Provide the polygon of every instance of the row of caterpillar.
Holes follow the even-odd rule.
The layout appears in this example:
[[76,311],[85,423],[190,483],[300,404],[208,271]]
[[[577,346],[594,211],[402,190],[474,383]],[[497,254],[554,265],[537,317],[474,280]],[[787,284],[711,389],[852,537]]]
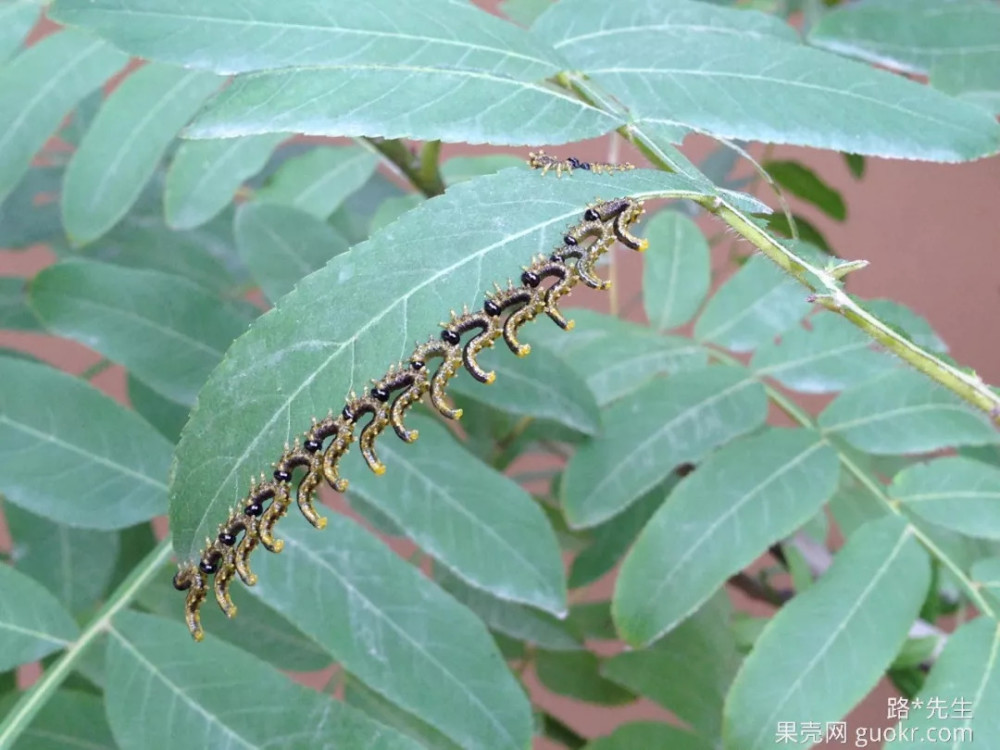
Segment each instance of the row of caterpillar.
[[[429,393],[431,404],[446,418],[459,419],[462,411],[447,404],[445,390],[449,381],[463,366],[479,382],[490,384],[496,375],[483,369],[476,360],[480,352],[501,337],[515,354],[525,357],[531,348],[517,340],[520,327],[544,313],[566,331],[573,326],[558,309],[558,301],[580,281],[597,290],[611,286],[595,274],[595,263],[617,240],[633,250],[645,250],[647,242],[632,235],[629,228],[643,213],[642,202],[625,197],[592,204],[585,212],[581,221],[566,232],[562,244],[549,257],[539,256],[522,272],[519,286],[498,287],[486,297],[482,310],[453,315],[439,336],[417,346],[407,363],[394,366],[364,395],[351,394],[341,413],[315,420],[301,442],[287,446],[274,465],[273,477],[253,480],[248,494],[220,526],[216,539],[208,539],[199,559],[182,563],[173,581],[175,589],[186,591],[185,620],[195,641],[203,638],[199,609],[207,596],[211,577],[216,601],[229,618],[237,613],[228,589],[236,575],[247,585],[254,585],[256,577],[249,568],[249,557],[259,544],[271,552],[279,552],[284,543],[273,536],[275,523],[285,515],[292,501],[292,479],[297,469],[304,469],[294,496],[300,511],[315,528],[324,528],[326,521],[314,508],[316,493],[324,481],[340,493],[347,489],[347,480],[340,476],[339,463],[355,439],[355,430],[366,415],[370,417],[357,438],[364,461],[377,475],[386,471],[375,452],[375,440],[389,425],[402,441],[413,442],[418,432],[404,427],[405,412]],[[441,361],[432,373],[430,364],[435,358]],[[463,346],[463,336],[474,333]]]
[[593,162],[583,161],[574,157],[570,157],[563,159],[547,154],[542,150],[535,152],[530,152],[527,163],[531,168],[541,170],[542,177],[551,170],[555,170],[557,177],[561,177],[563,172],[571,173],[575,170],[591,171],[595,173],[608,173],[618,171],[626,171],[636,169],[635,165],[627,162],[619,163]]

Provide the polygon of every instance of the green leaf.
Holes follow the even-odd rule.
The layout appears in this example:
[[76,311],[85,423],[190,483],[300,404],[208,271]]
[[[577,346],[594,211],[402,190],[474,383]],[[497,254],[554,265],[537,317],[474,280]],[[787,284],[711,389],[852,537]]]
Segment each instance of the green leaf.
[[598,657],[589,651],[566,651],[556,652],[538,651],[535,660],[535,671],[540,682],[552,692],[586,702],[609,706],[623,705],[634,701],[636,697],[632,693],[618,685],[600,676],[601,663]]
[[791,533],[815,513],[836,489],[839,471],[838,456],[817,432],[806,430],[771,430],[759,435],[735,440],[708,458],[693,474],[683,480],[642,531],[619,572],[612,608],[618,632],[633,646],[646,645],[673,629],[694,611],[733,574],[752,563],[767,547]]
[[694,336],[697,341],[712,343],[736,352],[749,352],[772,340],[789,329],[810,311],[805,291],[798,282],[790,278],[766,258],[754,256],[724,283],[712,297],[695,323]]
[[36,514],[74,526],[98,529],[119,529],[163,513],[171,445],[139,417],[82,381],[41,364],[0,357],[0,382],[5,383],[0,395],[0,491],[12,502]]
[[439,732],[417,718],[403,711],[366,686],[348,673],[344,673],[344,702],[360,710],[377,721],[393,728],[417,741],[423,750],[462,750]]
[[794,43],[792,29],[775,32],[778,21],[739,9],[718,8],[687,0],[674,0],[668,15],[655,0],[627,0],[609,5],[601,0],[564,0],[540,18],[533,29],[553,42],[555,49],[628,108],[635,121],[685,125],[721,137],[826,148],[880,156],[941,161],[963,161],[995,153],[1000,145],[1000,127],[988,113],[921,85],[869,66]]
[[0,69],[0,188],[0,202],[8,196],[28,170],[34,155],[57,129],[65,116],[74,105],[99,86],[127,61],[126,57],[109,45],[86,34],[72,30],[53,34],[32,46]]
[[376,172],[363,187],[347,198],[330,219],[329,224],[344,236],[353,245],[368,238],[376,230],[372,225],[373,217],[382,204],[390,199],[407,195],[399,186],[378,172]]
[[[777,722],[824,722],[840,720],[877,682],[902,645],[925,597],[930,578],[928,559],[902,518],[894,516],[868,524],[856,532],[836,556],[833,564],[819,580],[780,609],[763,632],[733,683],[725,704],[725,747],[742,750],[774,747]],[[822,690],[808,689],[808,685],[822,685]]]
[[198,141],[185,141],[180,145],[167,172],[164,195],[164,210],[167,224],[175,229],[192,229],[210,220],[228,206],[244,181],[256,174],[264,167],[273,151],[286,136],[280,134],[234,139]]
[[559,616],[567,612],[565,580],[558,542],[544,515],[525,490],[516,483],[475,460],[439,421],[413,416],[407,426],[419,430],[420,438],[412,445],[386,441],[379,448],[380,459],[389,467],[383,478],[362,470],[359,462],[349,490],[384,513],[415,542],[465,582],[505,600],[529,604]]
[[610,611],[610,600],[604,600],[581,603],[572,605],[568,623],[584,640],[617,640]]
[[643,276],[643,301],[647,317],[654,328],[663,331],[682,325],[692,319],[707,296],[711,279],[710,256],[708,244],[702,232],[692,220],[674,211],[662,211],[650,222],[645,235],[656,251],[645,255],[645,272]]
[[256,192],[255,197],[258,201],[278,203],[294,207],[325,221],[348,196],[365,184],[374,172],[379,158],[369,150],[359,147],[318,147],[303,155],[287,160],[261,189]]
[[767,342],[757,349],[749,367],[758,374],[772,378],[791,390],[806,393],[831,393],[858,385],[898,367],[898,361],[875,349],[872,340],[844,319],[836,315],[820,314],[809,318],[810,329],[796,327],[782,334],[780,342]]
[[652,722],[635,722],[619,726],[610,735],[596,739],[585,745],[584,750],[635,750],[639,748],[670,748],[670,750],[711,750],[711,745],[695,735],[664,723]]
[[[259,600],[240,591],[234,591],[234,598],[237,602],[239,616],[230,621],[214,603],[203,607],[201,614],[203,626],[207,632],[268,662],[278,669],[307,672],[320,670],[329,666],[332,660],[328,653],[279,612]],[[179,606],[170,580],[172,572],[165,570],[162,575],[143,588],[138,597],[138,602],[152,614],[183,623],[184,610]]]
[[71,160],[66,172],[62,197],[62,215],[67,234],[75,245],[86,244],[100,237],[119,221],[136,201],[175,136],[222,81],[212,74],[149,63],[130,75],[108,97]]
[[[552,86],[500,75],[492,70],[456,68],[443,64],[421,67],[408,63],[351,63],[332,68],[305,68],[241,76],[212,101],[185,132],[186,137],[200,139],[291,132],[321,136],[361,136],[502,145],[528,145],[538,143],[565,143],[602,135],[624,124],[620,118],[608,114]],[[381,92],[379,97],[371,97],[371,91]]]
[[586,435],[596,435],[602,430],[598,406],[588,385],[576,371],[558,357],[544,350],[537,351],[523,361],[515,357],[504,347],[502,351],[485,351],[479,360],[486,371],[496,371],[495,387],[484,388],[470,377],[462,375],[453,382],[452,391],[458,402],[471,399],[510,414],[541,419],[561,425]]
[[237,247],[253,276],[269,299],[274,301],[290,291],[298,281],[324,265],[332,258],[346,251],[349,244],[338,232],[318,219],[298,209],[281,205],[251,202],[242,205],[237,209],[233,227]]
[[520,29],[467,3],[408,0],[368,0],[360,5],[343,1],[318,5],[311,0],[287,0],[278,5],[268,0],[241,0],[240,4],[216,3],[207,6],[199,0],[180,0],[165,4],[156,0],[56,0],[49,13],[59,23],[91,28],[130,54],[224,74],[292,67],[330,68],[347,64],[372,65],[411,64],[418,67],[437,64],[492,71],[527,81],[548,78],[561,70],[561,62],[546,44]]
[[36,331],[41,329],[38,320],[28,307],[26,301],[25,287],[28,280],[18,277],[1,277],[0,282],[0,329],[10,329],[26,331]]
[[[62,689],[47,697],[35,717],[12,746],[12,750],[67,750],[71,748],[84,748],[88,750],[118,750],[104,714],[104,704],[101,698],[92,694],[79,691]],[[0,705],[0,716],[5,713]]]
[[937,62],[932,67],[930,77],[931,85],[945,92],[996,114],[1000,111],[1000,54],[994,45],[993,50],[981,53],[948,58]]
[[559,356],[585,380],[602,408],[637,389],[655,377],[704,366],[708,362],[705,349],[685,338],[659,335],[649,328],[590,310],[579,308],[572,311],[577,324],[571,335],[551,327],[534,328],[526,332],[525,341],[540,342]]
[[1000,36],[1000,8],[988,0],[953,0],[943,3],[938,0],[908,0],[904,9],[895,0],[866,0],[865,2],[845,5],[824,16],[809,34],[809,42],[817,46],[884,66],[912,73],[928,73],[935,64],[948,60],[968,61],[984,54],[992,55],[991,59],[977,60],[987,65],[1000,65],[1000,50],[995,43]]
[[840,193],[829,185],[814,171],[800,162],[785,160],[767,160],[762,166],[778,184],[790,193],[814,205],[830,217],[840,221],[846,220],[846,207]]
[[[179,747],[335,747],[386,750],[419,750],[415,743],[341,703],[298,684],[249,653],[210,638],[196,645],[181,624],[125,610],[116,616],[110,629],[107,659],[107,716],[122,750],[168,750]],[[248,710],[247,698],[265,689],[267,705],[281,710]]]
[[623,652],[605,663],[603,670],[605,676],[661,705],[689,725],[702,736],[715,742],[721,734],[723,700],[741,661],[730,625],[731,607],[725,591],[719,591],[697,612],[664,638],[646,649]]
[[160,217],[154,219],[143,216],[129,215],[98,243],[88,247],[82,252],[85,256],[130,268],[159,271],[184,277],[214,292],[234,297],[247,275],[237,256],[232,237],[232,214],[226,211],[211,222],[191,230],[175,231],[168,228]]
[[847,166],[852,175],[856,179],[860,179],[864,176],[866,164],[865,157],[858,154],[845,152],[843,156]]
[[949,456],[909,467],[895,476],[889,494],[900,501],[908,508],[929,522],[969,536],[1000,540],[1000,469],[981,462],[958,456]]
[[0,203],[0,248],[13,251],[28,250],[39,244],[47,244],[52,252],[59,253],[66,247],[58,202],[58,193],[63,172],[61,168],[49,167],[34,167],[15,189],[5,202]]
[[481,621],[351,520],[334,514],[325,533],[317,533],[296,513],[284,525],[285,549],[281,556],[268,556],[255,562],[260,582],[252,591],[294,620],[300,628],[328,650],[344,668],[377,692],[466,748],[526,748],[531,734],[530,706],[519,684],[512,678]]
[[980,617],[963,625],[950,635],[919,695],[923,708],[917,709],[911,706],[907,720],[902,722],[900,728],[910,731],[910,741],[892,743],[891,748],[900,750],[924,747],[922,739],[933,736],[940,741],[953,740],[949,747],[958,748],[967,743],[990,747],[1000,744],[1000,719],[994,709],[1000,702],[1000,627],[993,618]]
[[75,528],[34,515],[14,505],[4,507],[4,515],[13,540],[12,559],[16,568],[45,586],[70,612],[79,613],[89,608],[99,601],[110,583],[119,551],[119,535],[115,532]]
[[0,247],[15,249],[25,248],[36,243],[50,241],[62,236],[62,225],[58,202],[63,170],[59,167],[36,166],[30,169],[25,177],[4,200],[0,199]]
[[181,431],[188,419],[190,409],[161,395],[129,373],[127,380],[127,386],[129,401],[135,411],[174,445],[179,439]]
[[512,638],[550,651],[579,650],[585,646],[570,632],[565,623],[548,614],[495,597],[471,587],[452,574],[436,568],[434,572],[435,579],[445,590],[473,612],[492,630]]
[[41,9],[37,0],[5,0],[0,6],[0,63],[4,62],[19,49],[38,19]]
[[110,359],[127,367],[131,373],[164,396],[185,405],[193,404],[198,391],[231,342],[246,329],[252,316],[243,307],[224,303],[215,295],[181,277],[158,272],[127,269],[104,263],[78,260],[56,264],[41,272],[31,283],[30,300],[32,307],[43,323],[51,332],[83,343]]
[[590,530],[594,541],[573,558],[568,584],[570,588],[579,588],[595,582],[614,568],[635,540],[639,533],[656,511],[664,502],[678,479],[675,474],[612,519]]
[[602,435],[580,447],[568,463],[561,489],[564,511],[570,526],[576,528],[596,525],[619,513],[660,482],[679,464],[698,461],[713,448],[761,425],[766,417],[767,404],[763,388],[741,367],[714,366],[682,372],[665,380],[654,381],[609,407]]
[[336,257],[323,268],[302,280],[270,313],[257,319],[248,333],[236,341],[199,395],[197,406],[178,446],[170,515],[175,550],[183,560],[197,556],[204,539],[227,514],[232,502],[246,491],[245,477],[271,465],[286,441],[291,442],[309,427],[310,418],[336,406],[350,391],[409,354],[413,341],[431,335],[448,309],[479,304],[492,281],[507,278],[541,248],[557,242],[567,222],[581,216],[590,201],[625,194],[641,197],[685,195],[691,184],[676,175],[640,170],[612,176],[577,175],[571,180],[544,180],[526,170],[508,171],[459,184],[444,195],[425,202],[368,241]]
[[979,445],[996,443],[999,439],[987,416],[976,413],[957,396],[915,371],[899,369],[843,392],[820,414],[819,425],[825,432],[838,435],[860,450],[875,454],[923,453],[959,445]]
[[67,647],[77,636],[78,630],[70,615],[53,595],[39,583],[9,566],[0,564],[0,589],[5,593],[0,602],[0,673],[17,666],[35,661],[53,652]]
[[372,217],[370,231],[375,232],[394,222],[403,214],[423,202],[423,197],[418,194],[412,193],[397,197],[391,197],[382,202]]

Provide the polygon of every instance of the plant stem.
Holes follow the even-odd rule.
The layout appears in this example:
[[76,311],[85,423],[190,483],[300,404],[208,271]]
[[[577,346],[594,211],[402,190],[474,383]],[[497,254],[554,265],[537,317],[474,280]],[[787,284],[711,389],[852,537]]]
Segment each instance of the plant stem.
[[[719,196],[702,196],[693,200],[718,217],[780,267],[816,294],[811,300],[841,315],[883,346],[966,401],[989,414],[994,424],[1000,424],[1000,395],[988,387],[978,376],[965,373],[923,349],[891,328],[859,305],[842,290],[840,280],[845,275],[868,264],[864,261],[849,262],[825,269],[816,268],[774,239],[751,219]],[[582,77],[562,74],[556,79],[562,86],[575,92],[582,100],[611,114],[627,118],[628,112],[606,96],[601,89]],[[630,123],[618,129],[621,134],[636,145],[653,164],[666,171],[686,173],[659,145],[656,139]]]
[[444,193],[445,185],[438,169],[437,158],[440,152],[440,141],[434,141],[426,143],[419,157],[413,155],[403,142],[397,139],[365,138],[364,141],[397,167],[416,189],[429,198]]
[[113,617],[121,610],[128,605],[141,588],[154,576],[160,573],[162,565],[168,560],[172,550],[170,541],[168,537],[157,545],[116,589],[81,634],[63,654],[41,677],[34,685],[22,694],[19,701],[0,724],[0,750],[9,750],[36,714],[71,672],[76,663],[94,641],[108,628]]
[[705,208],[717,216],[784,270],[812,291],[821,293],[812,295],[810,299],[845,318],[887,349],[966,401],[989,414],[994,424],[1000,423],[1000,396],[987,386],[978,376],[968,374],[945,362],[898,333],[859,305],[841,288],[840,275],[864,267],[864,261],[841,264],[841,274],[836,266],[825,269],[817,268],[772,238],[748,217],[721,198],[705,197],[697,201]]

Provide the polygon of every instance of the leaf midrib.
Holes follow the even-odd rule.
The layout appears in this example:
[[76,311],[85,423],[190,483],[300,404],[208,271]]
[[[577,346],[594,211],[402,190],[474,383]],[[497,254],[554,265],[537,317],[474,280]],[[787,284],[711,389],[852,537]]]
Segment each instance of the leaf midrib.
[[757,748],[762,737],[769,731],[773,731],[773,721],[781,712],[790,696],[796,692],[814,667],[841,634],[863,604],[894,562],[911,536],[911,527],[907,525],[903,528],[895,545],[883,562],[874,573],[858,596],[851,604],[844,616],[827,639],[817,650],[806,666],[797,675],[781,699],[776,702],[776,707],[762,724],[762,728],[753,741],[751,747]]

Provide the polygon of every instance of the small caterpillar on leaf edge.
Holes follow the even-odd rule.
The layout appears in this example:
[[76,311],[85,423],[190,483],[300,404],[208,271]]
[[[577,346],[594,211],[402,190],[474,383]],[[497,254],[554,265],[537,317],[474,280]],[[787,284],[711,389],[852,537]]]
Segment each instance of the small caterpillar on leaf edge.
[[609,173],[617,171],[626,171],[636,169],[635,165],[627,162],[620,163],[588,162],[572,157],[562,159],[546,154],[543,149],[536,152],[530,152],[527,164],[534,169],[540,169],[542,177],[554,168],[556,175],[561,178],[563,172],[572,173],[573,170],[580,170],[591,171],[595,173]]
[[[298,483],[294,498],[302,515],[316,528],[323,528],[327,521],[313,508],[317,491],[324,481],[340,493],[345,491],[349,482],[339,474],[339,463],[355,439],[355,429],[366,415],[371,416],[357,438],[365,464],[379,476],[386,470],[374,450],[377,437],[389,426],[403,442],[414,442],[418,435],[404,426],[405,412],[429,393],[431,404],[445,417],[456,420],[463,412],[448,405],[445,392],[449,381],[464,367],[479,382],[491,384],[496,373],[485,371],[476,360],[480,352],[501,337],[514,354],[526,357],[531,347],[517,340],[520,327],[544,313],[565,331],[574,325],[558,310],[558,301],[580,281],[594,289],[607,289],[611,284],[595,275],[595,262],[618,241],[636,251],[646,250],[648,242],[631,234],[630,227],[643,213],[643,202],[628,198],[617,198],[588,206],[581,221],[566,232],[562,244],[548,257],[540,255],[522,270],[520,286],[499,287],[486,296],[482,310],[453,315],[439,336],[417,346],[406,364],[396,364],[363,395],[351,394],[341,413],[316,420],[304,434],[302,444],[288,445],[275,463],[272,478],[253,479],[247,497],[232,510],[213,540],[208,538],[198,560],[183,562],[173,580],[174,588],[186,592],[185,621],[196,642],[203,638],[199,609],[207,596],[211,577],[216,600],[228,618],[237,614],[228,589],[236,575],[247,585],[255,585],[256,578],[249,566],[249,557],[259,544],[271,552],[280,552],[284,543],[272,535],[276,523],[286,514],[292,501],[292,479],[297,468],[306,469]],[[441,360],[433,374],[428,363],[436,358]],[[475,332],[462,346],[463,335]],[[555,279],[549,286],[542,285],[546,279]]]

